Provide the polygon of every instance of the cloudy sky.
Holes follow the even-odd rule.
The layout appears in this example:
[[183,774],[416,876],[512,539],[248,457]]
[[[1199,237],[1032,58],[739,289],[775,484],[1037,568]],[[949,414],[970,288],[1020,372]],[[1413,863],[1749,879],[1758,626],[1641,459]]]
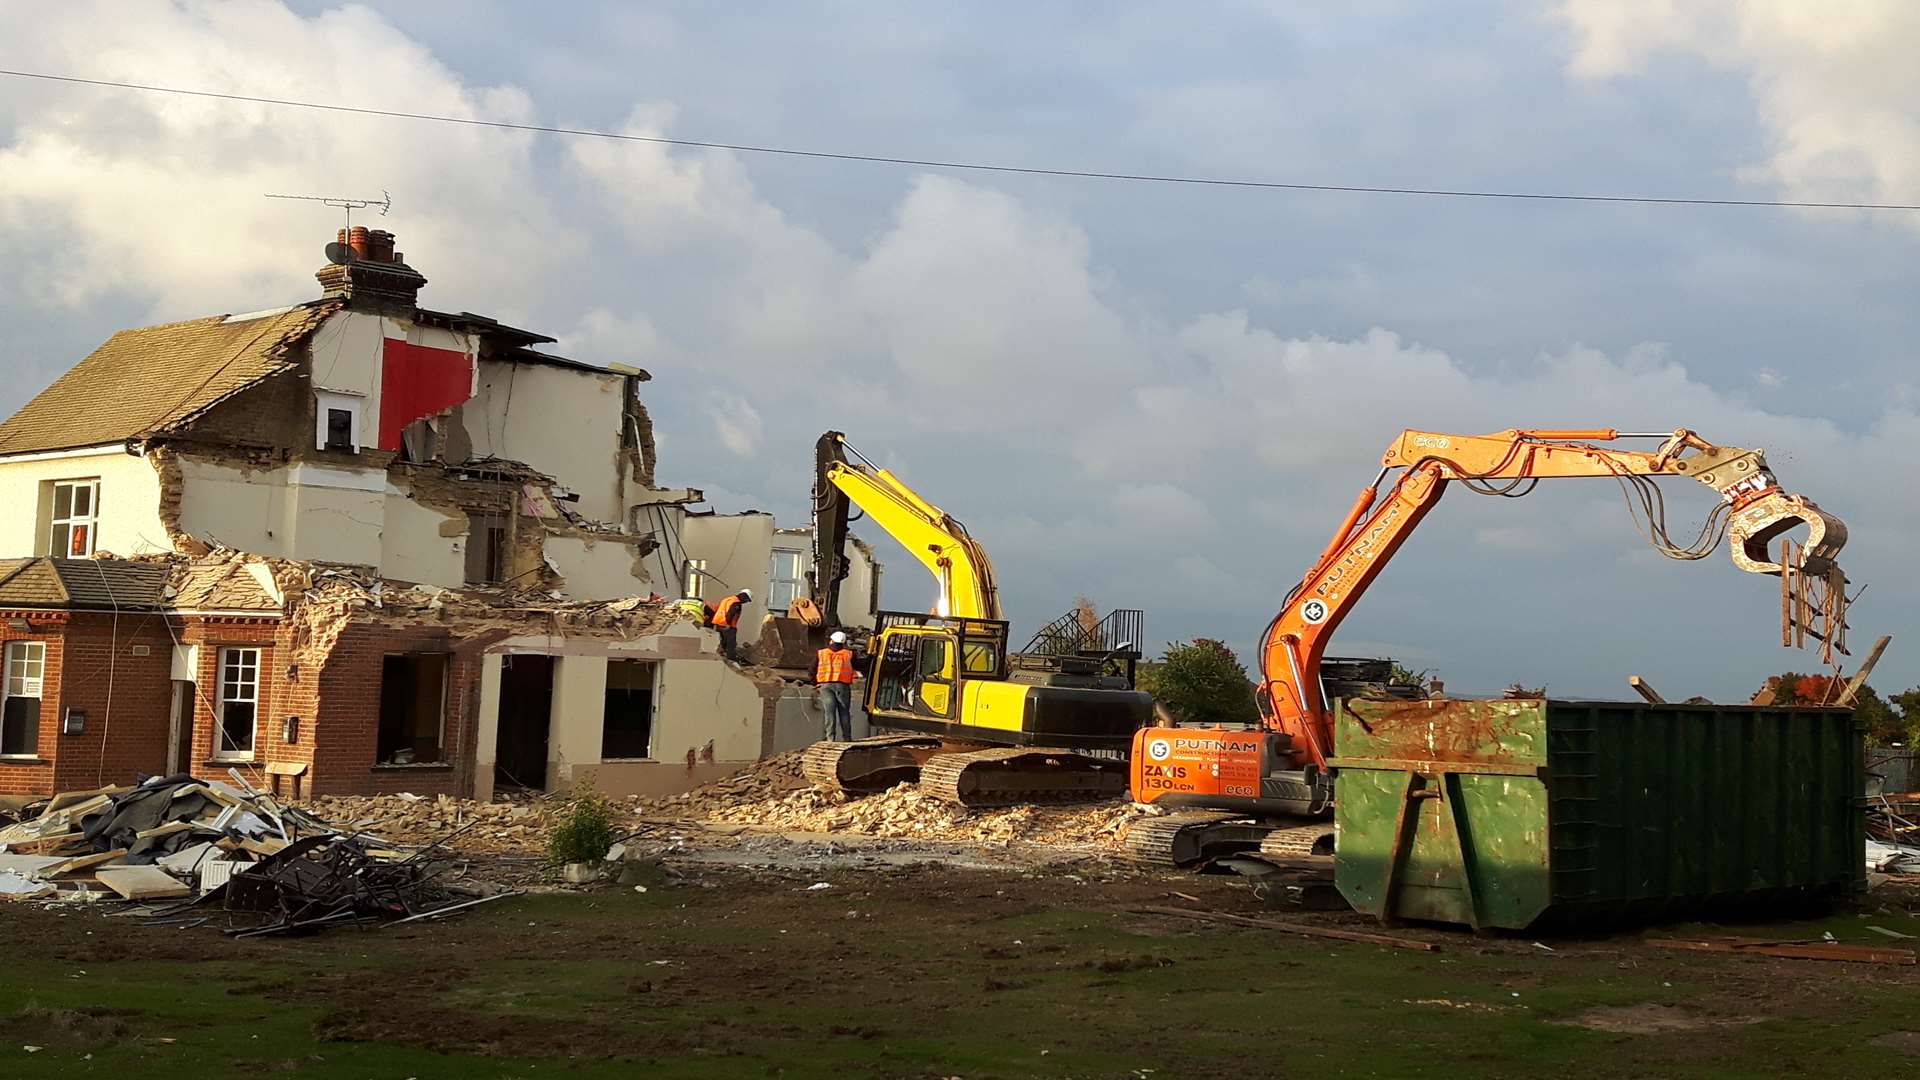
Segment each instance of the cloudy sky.
[[[0,78],[0,408],[13,409],[118,327],[302,300],[338,212],[263,192],[392,193],[400,249],[433,281],[424,299],[553,333],[571,356],[646,365],[667,482],[705,487],[718,507],[803,517],[813,438],[835,427],[968,523],[995,555],[1018,631],[1067,608],[1077,594],[1147,610],[1153,640],[1220,636],[1246,651],[1401,427],[1480,432],[1518,426],[1693,427],[1717,442],[1765,447],[1781,479],[1849,521],[1857,638],[1896,634],[1876,684],[1891,691],[1920,681],[1917,476],[1920,213],[1546,203],[1274,191],[953,172],[533,135]],[[900,157],[1314,183],[1827,201],[1920,202],[1920,7],[1899,0],[1811,6],[1790,0],[1570,0],[1564,3],[1190,3],[932,5],[439,2],[65,3],[0,0],[0,67],[475,118]],[[1392,655],[1472,692],[1519,681],[1617,697],[1636,671],[1670,695],[1744,696],[1770,672],[1815,662],[1777,647],[1777,590],[1725,560],[1673,564],[1646,548],[1612,485],[1566,481],[1518,502],[1452,492],[1341,630],[1334,652]],[[895,550],[887,583],[892,604],[923,606],[931,585]],[[1705,488],[1672,486],[1676,534],[1708,510]]]

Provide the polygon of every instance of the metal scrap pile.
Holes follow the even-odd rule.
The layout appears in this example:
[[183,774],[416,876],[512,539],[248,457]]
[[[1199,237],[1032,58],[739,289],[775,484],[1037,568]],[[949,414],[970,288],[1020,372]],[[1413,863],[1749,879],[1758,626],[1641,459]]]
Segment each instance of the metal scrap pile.
[[1869,800],[1866,818],[1868,869],[1882,874],[1920,874],[1920,794],[1877,795]]
[[153,779],[136,786],[59,794],[18,823],[0,831],[0,897],[53,902],[124,900],[144,905],[140,912],[176,922],[195,917],[192,908],[254,913],[268,918],[231,933],[272,933],[346,921],[434,916],[491,897],[435,884],[448,865],[429,859],[439,844],[409,851],[366,833],[341,829],[270,794],[217,781],[177,776]]

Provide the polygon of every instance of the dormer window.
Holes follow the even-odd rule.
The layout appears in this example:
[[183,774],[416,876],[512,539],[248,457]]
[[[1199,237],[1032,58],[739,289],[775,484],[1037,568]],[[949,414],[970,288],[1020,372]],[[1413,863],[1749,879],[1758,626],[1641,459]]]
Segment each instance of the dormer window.
[[362,443],[361,428],[361,396],[330,391],[316,391],[316,450],[358,454]]
[[351,452],[355,449],[353,427],[353,411],[343,408],[328,408],[327,413],[324,443],[321,448]]

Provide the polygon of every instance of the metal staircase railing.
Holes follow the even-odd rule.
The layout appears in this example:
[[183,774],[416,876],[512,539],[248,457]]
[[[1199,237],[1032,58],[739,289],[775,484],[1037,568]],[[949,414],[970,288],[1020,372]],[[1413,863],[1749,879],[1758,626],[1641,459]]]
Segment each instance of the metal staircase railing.
[[1144,642],[1144,612],[1139,609],[1114,609],[1092,626],[1085,625],[1078,610],[1068,612],[1042,627],[1033,637],[1022,652],[1029,655],[1052,656],[1098,656],[1112,653],[1115,659],[1139,660]]

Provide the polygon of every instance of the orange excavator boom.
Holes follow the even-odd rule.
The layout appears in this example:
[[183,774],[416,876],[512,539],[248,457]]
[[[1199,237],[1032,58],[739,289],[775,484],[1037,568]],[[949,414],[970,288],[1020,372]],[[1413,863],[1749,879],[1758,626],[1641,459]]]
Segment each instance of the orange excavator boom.
[[[1321,785],[1332,749],[1332,712],[1321,691],[1320,668],[1328,641],[1339,624],[1452,482],[1484,494],[1524,494],[1537,480],[1552,478],[1612,478],[1621,484],[1647,538],[1669,558],[1696,559],[1711,553],[1724,529],[1735,564],[1746,572],[1779,575],[1784,566],[1770,559],[1769,542],[1792,529],[1807,527],[1803,556],[1790,573],[1821,576],[1843,591],[1845,581],[1833,561],[1846,541],[1845,525],[1809,500],[1783,491],[1759,450],[1718,446],[1683,428],[1669,433],[1624,433],[1614,429],[1515,429],[1478,436],[1406,430],[1383,453],[1380,474],[1360,492],[1326,547],[1288,597],[1262,637],[1259,694],[1265,735],[1173,727],[1143,729],[1134,739],[1134,796],[1138,801],[1244,810],[1277,804],[1284,810],[1325,805],[1323,794],[1300,800],[1301,788]],[[1715,490],[1721,496],[1698,540],[1683,546],[1667,537],[1654,478],[1689,477]],[[1660,438],[1657,448],[1648,452],[1595,444],[1633,438]],[[1382,495],[1381,484],[1397,469],[1400,477]]]

